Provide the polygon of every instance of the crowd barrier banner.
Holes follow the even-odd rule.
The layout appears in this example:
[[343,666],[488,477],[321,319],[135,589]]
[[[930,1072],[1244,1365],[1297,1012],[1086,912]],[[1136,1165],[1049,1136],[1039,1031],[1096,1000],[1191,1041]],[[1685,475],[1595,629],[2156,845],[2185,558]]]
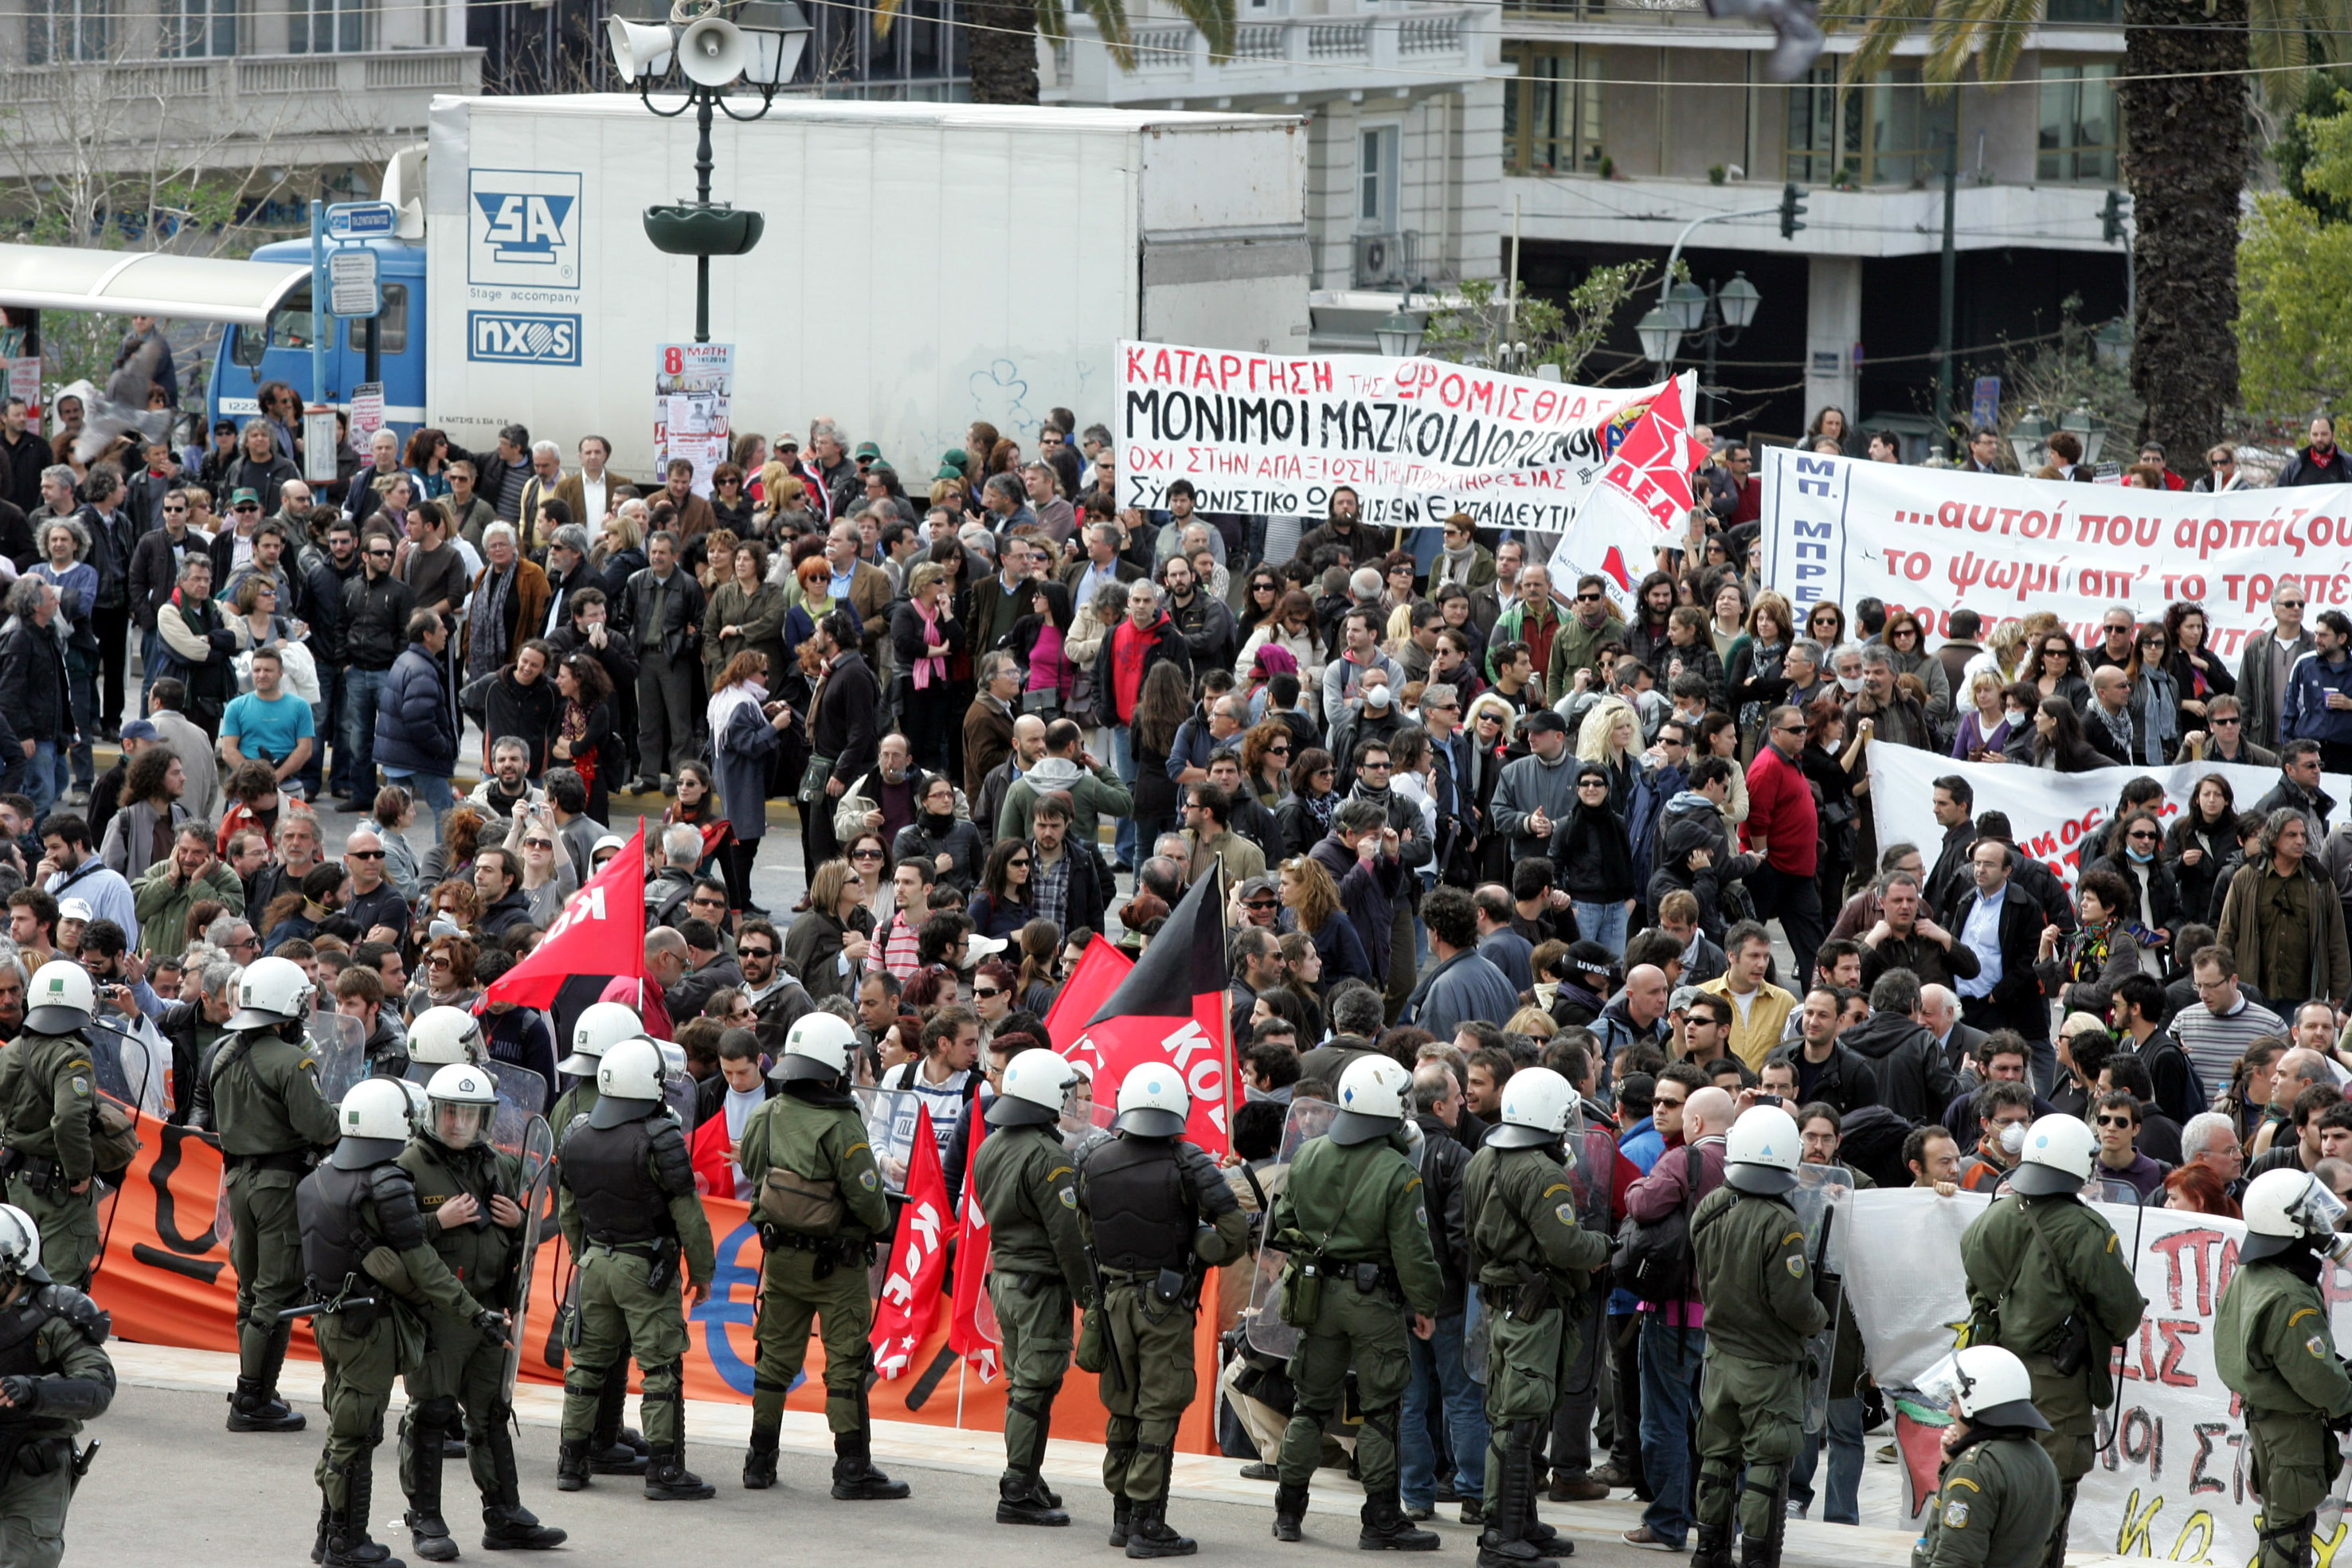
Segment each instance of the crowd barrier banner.
[[[1974,791],[1972,813],[2005,812],[2021,850],[2049,866],[2071,889],[2085,863],[2095,860],[2126,780],[2139,775],[2156,779],[2166,793],[2155,810],[2167,825],[2189,807],[2199,780],[2216,773],[2229,781],[2237,812],[2247,811],[2281,783],[2278,768],[2206,762],[2181,762],[2156,768],[2111,768],[2074,775],[2016,765],[1969,763],[1919,749],[1874,740],[1866,745],[1869,792],[1879,846],[1907,842],[1918,846],[1927,865],[1935,864],[1945,830],[1933,818],[1933,780],[1951,775],[1966,779]],[[2322,789],[2336,800],[2338,820],[2352,796],[2352,775],[2323,774]]]
[[[1118,412],[1114,424],[1119,506],[1164,510],[1169,486],[1181,477],[1194,486],[1198,511],[1324,517],[1336,487],[1356,491],[1361,521],[1375,528],[1436,527],[1458,510],[1484,528],[1530,530],[1549,538],[1567,529],[1618,441],[1664,385],[1606,390],[1517,376],[1425,358],[1269,355],[1127,340],[1118,346]],[[1696,382],[1682,388],[1685,407]]]
[[1991,625],[2041,610],[2057,614],[2080,643],[2091,640],[2106,608],[2126,603],[2141,621],[2159,620],[2168,601],[2200,601],[2209,613],[2208,647],[2235,664],[2247,637],[2270,626],[2269,601],[2282,582],[2305,590],[2306,624],[2325,608],[2352,606],[2352,486],[2330,486],[2205,494],[2091,486],[1867,462],[1771,447],[1759,463],[1764,582],[1789,598],[1801,624],[1810,604],[1829,600],[1849,607],[1864,595],[1916,612],[1936,637],[1947,636],[1950,611],[1968,607]]
[[[2139,1331],[2116,1354],[2115,1404],[2099,1418],[2097,1460],[2083,1481],[2070,1538],[2071,1550],[2194,1562],[2248,1563],[2255,1555],[2259,1500],[2247,1488],[2243,1424],[2236,1399],[2216,1374],[2213,1330],[2218,1300],[2233,1274],[2244,1227],[2238,1221],[2185,1211],[2096,1205],[2133,1259],[2137,1285],[2147,1304]],[[1990,1200],[1974,1193],[1946,1199],[1918,1188],[1857,1192],[1844,1282],[1875,1379],[1902,1406],[1901,1393],[1953,1344],[1969,1314],[1959,1249],[1961,1235]],[[1916,1440],[1920,1425],[1902,1416],[1906,1487],[1905,1522],[1914,1520],[1936,1485],[1934,1443]],[[2352,1271],[2332,1264],[2322,1281],[2338,1343],[2352,1343]],[[2346,1542],[2340,1521],[2327,1540],[2314,1539],[2316,1561],[2326,1564]]]
[[[141,1116],[137,1131],[143,1142],[121,1189],[101,1207],[100,1226],[109,1241],[90,1293],[112,1315],[114,1333],[130,1342],[225,1352],[236,1351],[236,1280],[225,1244],[213,1230],[222,1169],[220,1152],[204,1134]],[[756,1353],[752,1332],[763,1250],[746,1204],[706,1197],[702,1201],[716,1241],[717,1269],[709,1300],[690,1309],[685,1390],[689,1398],[750,1404]],[[948,1347],[948,1313],[936,1312],[918,1343],[903,1354],[906,1375],[871,1385],[871,1411],[877,1419],[989,1431],[1002,1430],[1004,1386],[960,1375],[961,1359]],[[520,1375],[525,1381],[560,1387],[563,1372],[553,1322],[572,1271],[551,1217],[534,1275]],[[1194,1343],[1203,1394],[1186,1413],[1176,1444],[1187,1452],[1214,1453],[1213,1379],[1218,1364],[1213,1313],[1204,1312]],[[1106,1419],[1093,1376],[1073,1366],[1055,1406],[1055,1436],[1100,1443]],[[803,1378],[787,1399],[790,1408],[822,1414],[824,1349],[813,1335]],[[307,1319],[296,1324],[293,1355],[316,1359]],[[884,1253],[869,1275],[879,1291],[890,1259]],[[1216,1300],[1213,1280],[1204,1299]]]

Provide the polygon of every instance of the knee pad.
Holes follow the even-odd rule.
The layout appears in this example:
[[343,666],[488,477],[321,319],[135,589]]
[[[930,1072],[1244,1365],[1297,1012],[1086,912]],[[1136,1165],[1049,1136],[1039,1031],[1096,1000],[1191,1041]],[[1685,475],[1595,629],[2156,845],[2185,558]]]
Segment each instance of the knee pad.
[[760,1377],[755,1374],[753,1390],[755,1394],[771,1393],[781,1395],[788,1394],[791,1386],[788,1383],[778,1382]]
[[510,1404],[503,1400],[492,1402],[482,1413],[482,1418],[486,1426],[493,1430],[503,1427],[513,1418],[514,1409]]
[[1393,1446],[1397,1443],[1399,1433],[1398,1419],[1400,1408],[1394,1405],[1376,1409],[1366,1409],[1360,1415],[1365,1427],[1379,1434]]
[[1701,1484],[1729,1488],[1737,1479],[1738,1467],[1730,1460],[1714,1457],[1702,1458],[1698,1472],[1698,1479]]
[[459,1421],[458,1403],[454,1396],[445,1396],[425,1401],[415,1408],[414,1414],[418,1420],[446,1431],[456,1427]]

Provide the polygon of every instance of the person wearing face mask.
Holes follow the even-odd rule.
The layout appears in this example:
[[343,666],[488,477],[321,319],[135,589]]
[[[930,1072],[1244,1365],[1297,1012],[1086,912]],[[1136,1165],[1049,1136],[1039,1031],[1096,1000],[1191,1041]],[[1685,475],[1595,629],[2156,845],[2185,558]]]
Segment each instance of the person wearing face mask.
[[1969,1112],[1977,1123],[1977,1141],[1970,1159],[1963,1169],[1958,1185],[1965,1190],[1991,1194],[2017,1166],[2029,1124],[2034,1119],[2035,1099],[2030,1085],[2021,1081],[1993,1081],[1979,1084],[1969,1098]]
[[2328,1263],[2352,1250],[2352,1238],[2338,1229],[2346,1207],[2325,1185],[2300,1170],[2278,1170],[2258,1176],[2247,1189],[2242,1208],[2248,1234],[2240,1246],[2238,1270],[2221,1295],[2214,1325],[2216,1367],[2223,1382],[2243,1402],[2250,1457],[2248,1479],[2263,1501],[2259,1568],[2292,1568],[2309,1561],[2315,1514],[2336,1469],[2335,1436],[2352,1416],[2352,1381],[2337,1354],[2319,1281]]

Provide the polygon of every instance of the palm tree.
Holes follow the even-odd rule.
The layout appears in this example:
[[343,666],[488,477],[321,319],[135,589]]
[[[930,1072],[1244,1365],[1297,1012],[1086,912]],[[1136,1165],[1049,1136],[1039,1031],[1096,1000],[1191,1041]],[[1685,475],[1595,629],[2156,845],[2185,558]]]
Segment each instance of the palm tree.
[[[958,23],[967,27],[972,102],[1035,105],[1040,99],[1034,36],[1040,31],[1057,45],[1068,40],[1065,0],[957,0]],[[1177,10],[1206,37],[1213,60],[1223,61],[1232,57],[1236,24],[1234,0],[1175,0]],[[1135,53],[1124,0],[1078,0],[1080,7],[1091,17],[1114,62],[1123,70],[1132,70]],[[886,33],[903,0],[877,0],[877,29]]]
[[[2124,134],[2122,170],[2133,199],[2137,295],[2130,377],[2145,408],[2140,437],[2164,441],[2177,468],[2201,470],[2203,453],[2223,434],[2224,412],[2238,400],[2236,255],[2241,200],[2252,163],[2248,140],[2249,0],[2121,0],[2126,52],[2117,91]],[[1848,83],[1866,81],[1883,67],[1899,40],[1918,26],[1928,29],[1927,82],[1948,91],[1975,60],[1979,80],[2000,84],[2011,76],[2028,33],[2041,18],[2043,0],[1877,0],[1848,67]],[[2305,26],[2323,36],[2335,30],[2314,16],[2332,0],[2254,0],[2262,12],[2263,49],[2283,64],[2305,64]]]

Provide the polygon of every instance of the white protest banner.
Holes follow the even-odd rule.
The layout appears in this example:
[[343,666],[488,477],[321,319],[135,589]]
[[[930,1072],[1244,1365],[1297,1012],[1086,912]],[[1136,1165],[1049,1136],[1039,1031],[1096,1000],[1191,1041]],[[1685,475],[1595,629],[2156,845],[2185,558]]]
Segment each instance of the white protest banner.
[[[2116,1355],[2115,1404],[2098,1420],[2098,1457],[2081,1485],[2069,1541],[2073,1552],[2222,1563],[2247,1563],[2255,1552],[2258,1501],[2246,1486],[2242,1418],[2215,1367],[2213,1329],[2218,1299],[2235,1271],[2242,1222],[2188,1211],[2095,1205],[2133,1258],[2136,1281],[2147,1305],[2139,1330]],[[1935,1487],[1934,1430],[1906,1414],[1908,1384],[1950,1348],[1969,1313],[1958,1239],[1990,1200],[1973,1193],[1943,1199],[1923,1189],[1859,1191],[1847,1242],[1846,1298],[1863,1335],[1873,1376],[1895,1399],[1898,1441],[1906,1459],[1906,1524]],[[2331,1264],[2322,1282],[2339,1344],[2352,1327],[2352,1271]],[[2324,1564],[2346,1541],[2341,1521],[2329,1540],[2315,1542]]]
[[[1622,389],[1582,387],[1425,359],[1372,355],[1277,356],[1129,341],[1119,344],[1118,410],[1115,425],[1118,505],[1161,510],[1170,486],[1180,478],[1193,485],[1199,511],[1323,517],[1339,486],[1357,493],[1362,522],[1379,528],[1436,527],[1455,511],[1469,514],[1480,527],[1558,534],[1567,528],[1606,460],[1664,385]],[[1685,408],[1695,386],[1683,386]]]
[[2234,661],[2248,636],[2270,626],[2269,600],[2281,582],[2305,590],[2309,621],[2326,607],[2352,605],[2352,486],[2334,486],[2206,494],[2114,488],[1866,462],[1771,447],[1761,464],[1761,535],[1766,584],[1790,598],[1801,623],[1811,603],[1829,600],[1848,606],[1865,595],[1917,613],[1937,636],[1947,635],[1949,612],[1964,607],[1979,612],[1987,627],[2038,611],[2054,612],[2080,642],[2090,642],[2106,607],[2126,603],[2142,622],[2160,620],[2169,601],[2200,601],[2209,612],[2208,647]]
[[[2197,783],[2215,773],[2229,781],[2236,811],[2248,811],[2281,782],[2277,768],[2186,760],[2161,768],[2106,768],[2072,775],[2012,764],[1964,763],[1937,753],[1872,740],[1865,753],[1878,844],[1913,843],[1932,865],[1945,830],[1933,819],[1933,780],[1948,775],[1965,779],[1974,792],[1972,815],[1996,810],[2007,815],[2020,849],[2046,864],[2071,888],[2086,861],[2095,861],[2126,780],[2142,775],[2157,780],[2165,792],[2156,810],[2166,824],[2189,807]],[[2337,802],[2352,800],[2352,776],[2322,774],[2322,789]]]
[[1599,577],[1619,613],[1630,621],[1635,613],[1634,583],[1652,570],[1660,548],[1688,548],[1687,519],[1694,504],[1692,474],[1701,455],[1689,436],[1680,381],[1668,382],[1624,431],[1573,520],[1546,560],[1551,586],[1562,597],[1589,577]]

